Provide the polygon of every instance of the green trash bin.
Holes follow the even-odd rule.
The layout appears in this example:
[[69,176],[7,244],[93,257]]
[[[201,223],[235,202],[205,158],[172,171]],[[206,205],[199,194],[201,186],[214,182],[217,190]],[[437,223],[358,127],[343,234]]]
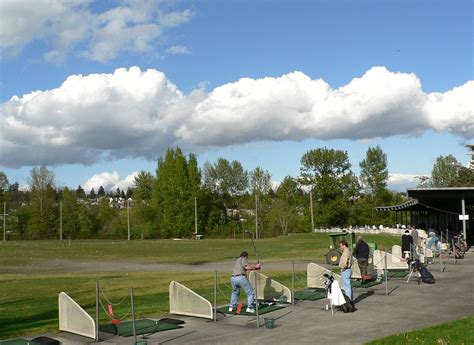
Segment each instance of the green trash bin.
[[274,320],[276,319],[269,317],[265,317],[267,318],[264,318],[266,328],[268,329],[272,329],[274,326]]

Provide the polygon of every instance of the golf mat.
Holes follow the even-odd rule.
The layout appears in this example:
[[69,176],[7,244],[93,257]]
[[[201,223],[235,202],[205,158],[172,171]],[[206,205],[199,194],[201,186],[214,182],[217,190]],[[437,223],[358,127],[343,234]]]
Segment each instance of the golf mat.
[[11,340],[1,341],[0,344],[3,345],[29,345],[27,344],[33,345],[40,344],[35,342],[26,340],[27,339],[13,339]]
[[[135,320],[136,335],[137,334],[155,333],[157,332],[180,328],[182,327],[175,324],[158,321],[155,321],[148,319]],[[132,321],[125,321],[117,325],[113,324],[104,324],[99,326],[100,331],[108,333],[125,337],[133,336],[133,325]]]
[[[272,312],[276,310],[282,309],[286,307],[285,306],[275,305],[260,305],[258,309],[259,315],[260,315]],[[219,312],[223,314],[233,314],[237,316],[235,308],[233,312],[229,312],[229,307],[227,306],[225,307],[217,308],[217,312]],[[254,316],[257,314],[255,313],[247,313],[246,311],[247,305],[243,304],[240,315]]]
[[390,271],[389,269],[388,273],[388,277],[391,278],[402,278],[406,277],[409,273],[409,271]]
[[303,300],[314,301],[326,298],[326,294],[325,290],[321,289],[312,289],[310,290],[294,291],[294,296],[295,300]]
[[374,280],[368,281],[364,281],[364,282],[360,280],[353,280],[352,283],[352,287],[359,288],[359,287],[363,288],[367,288],[375,286],[380,284],[383,282]]

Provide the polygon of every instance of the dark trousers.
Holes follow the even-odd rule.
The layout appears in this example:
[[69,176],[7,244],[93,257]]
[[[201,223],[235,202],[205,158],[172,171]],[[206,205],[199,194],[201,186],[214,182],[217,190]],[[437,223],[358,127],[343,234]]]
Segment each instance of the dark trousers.
[[368,261],[369,260],[364,258],[361,258],[357,259],[361,274],[361,276],[367,275]]

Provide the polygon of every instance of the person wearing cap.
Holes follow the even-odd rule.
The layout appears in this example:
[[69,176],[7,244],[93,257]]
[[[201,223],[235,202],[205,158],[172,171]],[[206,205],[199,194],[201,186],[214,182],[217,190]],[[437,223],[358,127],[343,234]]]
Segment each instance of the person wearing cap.
[[255,264],[248,264],[248,252],[242,251],[239,257],[235,262],[231,279],[232,291],[231,299],[229,307],[229,312],[235,311],[241,288],[244,289],[247,296],[247,306],[246,313],[255,313],[254,296],[253,289],[246,275],[246,271],[258,270],[262,267],[259,263]]
[[352,255],[348,247],[347,241],[343,240],[339,243],[340,250],[343,252],[339,261],[339,266],[341,269],[341,275],[343,286],[344,291],[346,296],[352,301],[352,287],[351,278],[352,272],[351,268],[352,264]]
[[404,234],[402,236],[402,244],[401,248],[405,259],[411,259],[412,257],[412,252],[413,238],[411,235],[409,230],[406,230]]

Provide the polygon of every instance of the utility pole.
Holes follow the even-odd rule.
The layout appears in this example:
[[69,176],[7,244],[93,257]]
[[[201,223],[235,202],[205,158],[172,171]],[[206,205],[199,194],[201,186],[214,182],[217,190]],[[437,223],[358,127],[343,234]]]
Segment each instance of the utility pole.
[[258,239],[259,239],[258,220],[258,196],[256,192],[255,197],[255,238]]
[[3,220],[3,243],[7,242],[6,241],[6,203],[4,200]]
[[60,208],[60,239],[62,242],[63,238],[63,226],[62,209],[62,201],[59,202]]
[[313,208],[313,204],[312,191],[310,191],[310,206],[311,222],[311,234],[314,230],[314,221]]
[[197,197],[194,198],[195,214],[195,235],[199,234],[198,233],[198,229],[197,214]]
[[131,238],[130,227],[130,201],[131,200],[127,199],[127,220],[128,236],[128,240],[129,242]]

